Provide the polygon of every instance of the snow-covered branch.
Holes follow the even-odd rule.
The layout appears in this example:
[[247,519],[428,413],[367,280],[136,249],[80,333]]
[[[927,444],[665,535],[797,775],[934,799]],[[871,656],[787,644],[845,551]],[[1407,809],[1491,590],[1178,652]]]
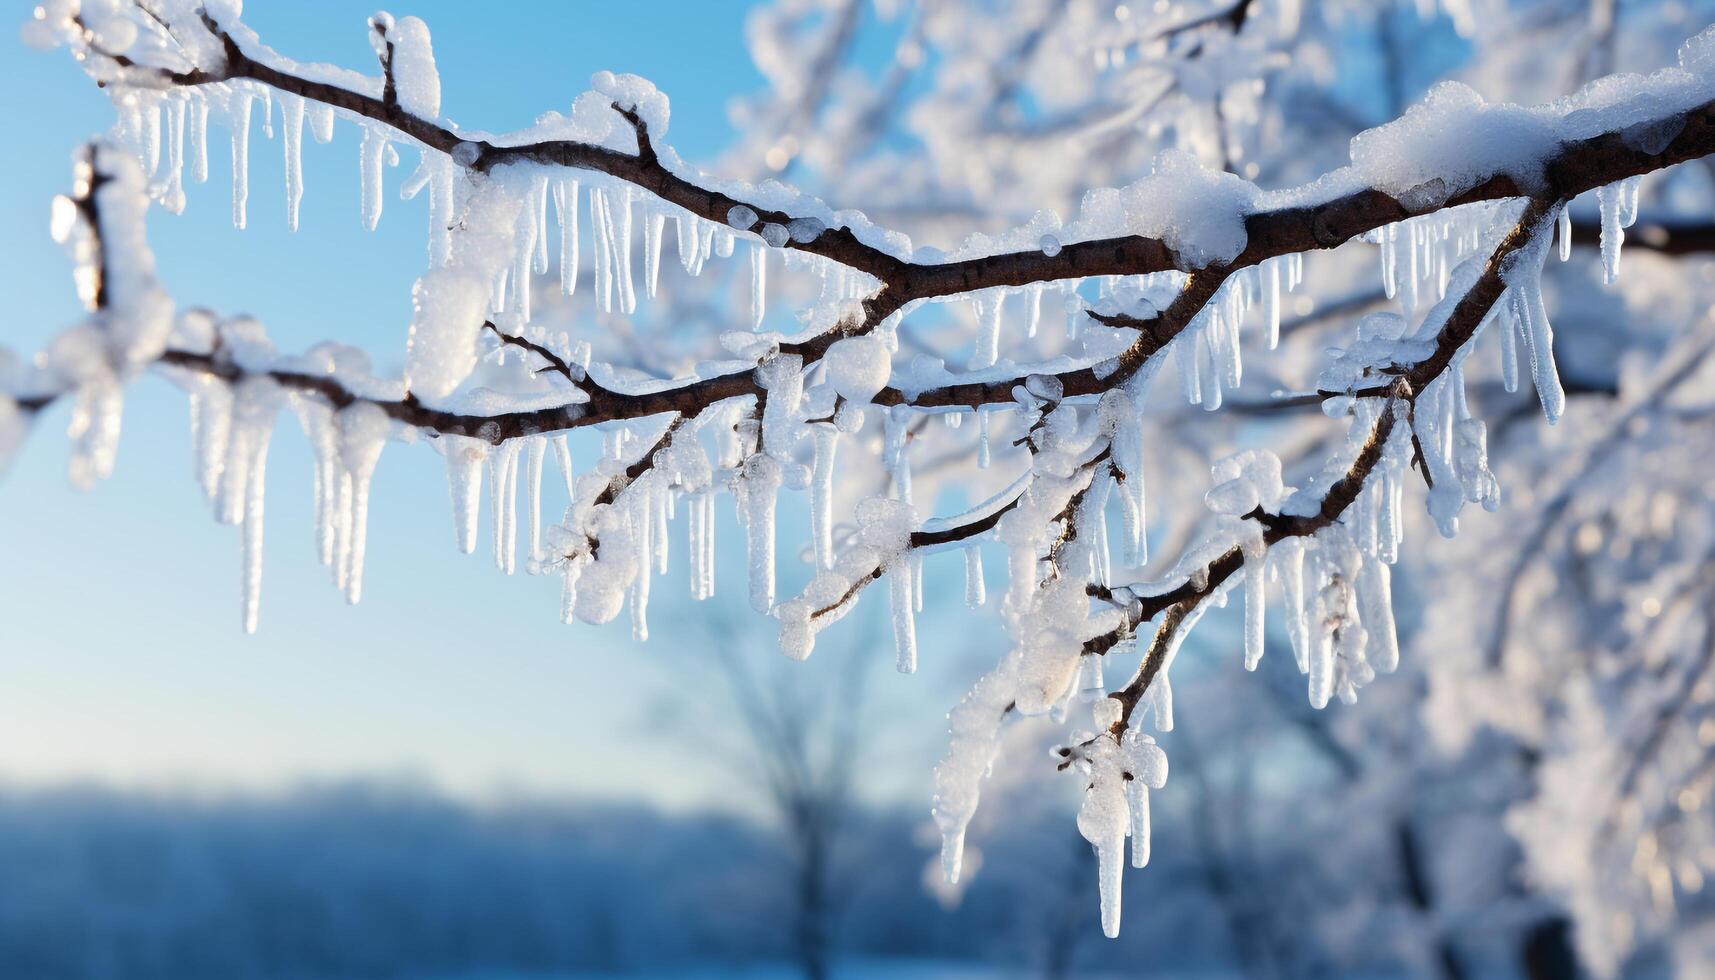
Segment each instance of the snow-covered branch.
[[[1415,467],[1435,526],[1452,536],[1463,505],[1500,506],[1485,426],[1468,405],[1464,371],[1485,334],[1496,338],[1500,387],[1513,392],[1525,371],[1550,422],[1566,408],[1540,276],[1553,245],[1570,254],[1573,198],[1596,191],[1604,280],[1617,278],[1625,233],[1671,255],[1707,249],[1707,227],[1637,221],[1640,177],[1715,154],[1715,31],[1691,39],[1673,69],[1603,80],[1547,106],[1492,105],[1457,83],[1438,86],[1400,118],[1352,139],[1348,164],[1294,188],[1272,191],[1171,149],[1140,180],[1089,191],[1071,221],[1050,213],[944,251],[775,181],[753,186],[696,171],[667,144],[668,100],[644,79],[600,73],[572,109],[505,136],[459,127],[440,116],[440,80],[424,23],[377,14],[368,24],[382,76],[294,62],[264,46],[230,4],[156,0],[97,5],[55,0],[29,28],[39,40],[66,44],[115,100],[121,123],[81,163],[75,193],[56,206],[56,236],[71,249],[89,318],[63,334],[33,368],[0,379],[0,461],[56,398],[76,397],[74,479],[83,484],[111,471],[122,385],[152,365],[190,392],[200,482],[220,520],[244,525],[243,624],[258,626],[264,463],[276,413],[291,406],[314,445],[319,553],[350,602],[361,597],[368,485],[386,441],[428,439],[445,455],[457,547],[475,550],[484,476],[490,481],[496,565],[563,577],[562,617],[605,624],[629,607],[634,635],[646,638],[650,582],[666,570],[671,522],[683,504],[694,599],[713,594],[716,494],[733,496],[749,554],[748,603],[779,622],[782,650],[801,660],[872,584],[887,579],[899,670],[915,670],[925,555],[961,548],[970,606],[995,606],[1010,645],[952,716],[952,748],[935,775],[945,872],[958,878],[964,838],[1006,719],[1064,712],[1086,691],[1092,725],[1061,752],[1061,767],[1088,777],[1079,826],[1100,854],[1104,929],[1116,934],[1125,837],[1137,867],[1149,860],[1148,789],[1164,785],[1167,757],[1142,727],[1173,728],[1172,662],[1198,620],[1242,584],[1244,665],[1262,658],[1268,583],[1279,581],[1291,646],[1318,709],[1398,665],[1390,576],[1404,533],[1404,490]],[[182,209],[184,172],[206,177],[210,108],[231,121],[235,222],[246,221],[250,116],[259,97],[271,132],[277,103],[286,158],[288,225],[296,227],[303,125],[325,142],[338,116],[360,126],[364,224],[380,220],[383,170],[403,146],[421,158],[405,194],[428,191],[431,261],[417,282],[402,377],[376,378],[361,355],[330,342],[295,357],[278,355],[256,321],[191,310],[173,318],[141,233],[148,200]],[[1170,564],[1149,559],[1147,398],[1171,358],[1186,402],[1213,412],[1244,379],[1244,351],[1297,344],[1295,324],[1337,325],[1359,320],[1297,390],[1241,402],[1243,417],[1302,418],[1311,404],[1348,425],[1344,444],[1298,488],[1286,486],[1281,454],[1257,447],[1222,458]],[[637,315],[640,294],[654,300],[669,237],[688,275],[746,245],[750,307],[720,339],[729,357],[648,381],[550,331],[531,290],[549,272],[551,204],[558,226],[559,286],[569,295],[580,282],[580,199],[588,204],[595,297],[603,312]],[[913,495],[912,442],[932,416],[979,430],[958,449],[988,470],[997,425],[1011,480],[960,515],[926,518],[930,495]],[[1282,323],[1306,256],[1357,241],[1377,246],[1382,282]],[[1240,0],[1139,29],[1137,46],[1196,44],[1182,60],[1217,60],[1216,35],[1237,45],[1258,28],[1259,5]],[[777,504],[783,490],[807,492],[811,577],[796,595],[777,596]],[[1014,360],[1002,327],[1021,319],[1034,340],[1045,302],[1063,305],[1079,343]],[[766,330],[771,267],[818,278],[792,332]],[[968,301],[977,330],[943,350],[900,332],[934,319],[926,303]],[[552,451],[570,499],[564,520],[543,527],[541,483]],[[1155,631],[1130,679],[1110,692],[1101,673],[1153,621]],[[574,475],[567,433],[599,425],[605,441],[596,466]],[[886,477],[885,495],[854,490],[838,478],[854,456]],[[987,541],[1006,549],[1006,590],[991,603],[982,563]],[[848,3],[816,58],[837,61],[857,17]],[[786,110],[789,129],[831,97],[821,82]],[[519,464],[528,499],[525,560],[517,560]],[[968,367],[951,371],[939,355],[970,341]],[[1173,466],[1170,491],[1201,484]]]
[[[386,98],[318,77],[336,72],[248,52],[233,28],[199,8],[195,25],[166,20],[185,66],[149,66],[130,57],[108,58],[121,81],[193,88],[251,82],[377,123],[476,174],[527,163],[607,174],[707,222],[756,235],[771,248],[801,250],[874,278],[881,287],[863,298],[861,312],[780,350],[813,363],[840,337],[867,334],[910,303],[955,295],[1096,277],[1192,271],[1186,292],[1116,360],[1059,373],[1067,397],[1098,394],[1126,378],[1190,322],[1230,275],[1277,258],[1339,246],[1378,228],[1463,205],[1526,196],[1556,201],[1715,152],[1715,105],[1683,78],[1616,99],[1604,94],[1514,116],[1513,108],[1475,106],[1470,118],[1434,106],[1354,142],[1354,165],[1295,190],[1265,194],[1240,180],[1175,167],[1119,191],[1094,193],[1085,207],[1111,202],[1133,217],[1124,235],[1099,234],[1115,224],[1101,212],[1041,234],[1028,247],[936,261],[918,257],[900,235],[780,187],[749,189],[697,176],[671,152],[658,152],[650,128],[666,129],[665,99],[642,79],[598,79],[598,89],[625,127],[607,130],[603,141],[548,139],[513,142],[471,138],[409,107],[438,105],[438,79],[433,100]],[[648,394],[597,393],[553,429],[668,412],[691,413],[757,388],[737,375],[686,381]],[[1005,404],[1022,374],[999,379],[881,390],[874,403],[942,407]],[[502,414],[489,420],[502,438],[540,429],[539,421]],[[1507,147],[1498,126],[1529,121],[1532,131],[1516,133]],[[1421,165],[1452,151],[1445,173]],[[1108,317],[1105,322],[1137,326],[1136,319]],[[1029,237],[1023,228],[999,242]]]

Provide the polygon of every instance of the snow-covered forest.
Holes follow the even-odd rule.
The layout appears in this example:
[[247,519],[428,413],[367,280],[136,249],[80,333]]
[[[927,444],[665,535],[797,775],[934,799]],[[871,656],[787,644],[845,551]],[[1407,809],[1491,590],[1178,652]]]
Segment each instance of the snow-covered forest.
[[[221,975],[410,975],[406,970],[642,968],[746,952],[818,976],[849,957],[968,958],[1035,975],[1144,971],[1281,976],[1693,975],[1715,968],[1715,910],[1701,890],[1715,863],[1715,457],[1715,4],[1693,0],[777,0],[742,13],[750,56],[766,85],[733,99],[724,151],[691,163],[675,149],[670,89],[611,70],[507,96],[535,124],[503,133],[445,117],[433,17],[383,13],[317,30],[366,33],[374,58],[356,65],[295,60],[229,0],[48,0],[23,25],[25,43],[69,55],[112,103],[104,134],[78,149],[49,221],[86,314],[35,350],[0,350],[0,473],[64,430],[72,485],[94,489],[127,462],[120,431],[127,395],[151,377],[184,390],[195,488],[238,542],[238,631],[270,631],[263,547],[311,547],[346,603],[365,598],[374,475],[402,454],[441,456],[449,520],[420,534],[493,557],[494,575],[551,579],[560,597],[539,611],[578,633],[613,623],[691,656],[683,698],[724,691],[777,837],[710,818],[514,811],[477,817],[431,798],[331,794],[286,802],[287,817],[150,802],[112,805],[118,837],[158,842],[165,813],[217,836],[189,863],[151,862],[150,882],[221,867],[192,892],[239,922],[271,913],[220,899],[294,878],[292,853],[257,857],[268,834],[366,842],[389,814],[455,865],[421,901],[449,903],[494,861],[525,912],[575,930],[411,906],[396,922],[473,931],[463,950],[409,961],[365,898],[414,888],[386,848],[305,862],[328,873],[321,930],[228,935],[230,957],[198,965],[178,951],[78,958],[39,940],[70,928],[23,888],[0,904],[0,951],[46,976]],[[277,348],[263,320],[168,290],[150,235],[189,208],[229,207],[239,229],[265,207],[299,227],[307,145],[355,150],[360,223],[427,222],[419,268],[388,359],[349,343],[331,309],[323,343]],[[915,815],[864,805],[855,763],[867,688],[855,668],[782,682],[820,656],[914,673],[945,653],[929,627],[974,636],[939,755],[883,759],[933,775]],[[74,841],[105,798],[16,792],[0,800],[0,831]],[[314,526],[265,536],[268,481],[313,502]],[[556,869],[626,880],[623,903],[535,867],[522,833]],[[284,439],[307,441],[313,466],[287,479],[267,461]],[[630,920],[642,913],[687,926],[668,944]],[[283,159],[279,185],[250,181],[251,158]],[[36,882],[55,868],[38,853],[16,861]],[[171,915],[158,934],[200,945]]]

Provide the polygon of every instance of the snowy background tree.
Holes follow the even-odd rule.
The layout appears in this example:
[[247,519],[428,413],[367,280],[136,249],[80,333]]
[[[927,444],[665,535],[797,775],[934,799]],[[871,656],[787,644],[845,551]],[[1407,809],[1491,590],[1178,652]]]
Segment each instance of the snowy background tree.
[[[1001,625],[956,707],[930,802],[940,842],[933,893],[951,905],[975,872],[1039,895],[1076,880],[1100,916],[1037,922],[1022,954],[1063,975],[1095,929],[1118,936],[1129,863],[1151,863],[1151,803],[1170,817],[1155,871],[1196,890],[1249,973],[1321,975],[1333,968],[1554,975],[1573,961],[1600,975],[1711,956],[1698,893],[1715,856],[1705,801],[1715,784],[1707,439],[1715,196],[1715,6],[1695,3],[1445,3],[781,2],[748,15],[750,51],[769,87],[736,103],[729,149],[698,167],[673,150],[667,96],[641,77],[600,72],[524,129],[494,134],[447,120],[426,20],[375,14],[366,26],[376,62],[354,68],[294,61],[249,26],[236,2],[46,3],[23,29],[32,45],[67,48],[114,103],[113,128],[83,149],[51,221],[89,315],[0,370],[0,460],[53,411],[69,417],[72,483],[89,487],[114,472],[126,386],[152,372],[189,394],[197,479],[219,521],[241,526],[241,626],[261,630],[265,469],[278,417],[290,408],[313,450],[314,549],[349,603],[363,598],[371,482],[391,441],[443,455],[456,547],[476,551],[485,510],[495,565],[559,581],[559,617],[649,634],[652,590],[751,610],[789,658],[807,659],[863,604],[887,605],[896,667],[917,670],[919,615]],[[395,374],[339,339],[283,354],[256,319],[169,294],[157,277],[145,215],[186,210],[230,146],[232,221],[241,228],[265,198],[247,180],[256,131],[283,150],[286,226],[297,223],[310,140],[356,142],[363,225],[375,228],[392,193],[426,201],[429,235]],[[828,783],[792,755],[761,752],[782,712],[743,679],[733,685],[784,814],[845,794],[841,745]],[[797,849],[800,880],[829,861],[819,813]],[[818,973],[821,921],[806,913],[796,954]],[[724,651],[730,678],[754,677],[755,643]],[[745,554],[745,582],[715,581],[726,553]],[[977,840],[1012,841],[978,871],[968,851]],[[1037,779],[1058,769],[1075,817]],[[838,742],[847,701],[819,709]]]

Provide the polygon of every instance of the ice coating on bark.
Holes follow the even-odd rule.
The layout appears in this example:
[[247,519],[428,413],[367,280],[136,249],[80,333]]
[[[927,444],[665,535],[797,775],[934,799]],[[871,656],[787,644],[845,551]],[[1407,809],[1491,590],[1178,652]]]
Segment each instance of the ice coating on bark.
[[883,341],[871,335],[840,339],[830,346],[824,358],[827,372],[827,381],[837,394],[851,402],[868,403],[887,384],[892,370],[892,358]]
[[491,309],[494,282],[513,259],[517,223],[524,205],[523,196],[499,178],[478,179],[469,196],[453,239],[448,263],[424,273],[413,288],[413,314],[406,358],[405,379],[409,389],[422,398],[443,399],[462,383],[477,363],[479,335]]
[[440,115],[441,86],[427,25],[418,17],[406,16],[398,19],[387,35],[393,46],[391,64],[400,106],[408,113],[432,120]]

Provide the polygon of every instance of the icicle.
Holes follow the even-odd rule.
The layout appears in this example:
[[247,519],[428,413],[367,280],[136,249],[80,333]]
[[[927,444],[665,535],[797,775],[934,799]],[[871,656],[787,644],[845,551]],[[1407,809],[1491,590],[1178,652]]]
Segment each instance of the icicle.
[[1227,389],[1236,389],[1242,382],[1242,357],[1238,332],[1238,327],[1242,314],[1234,310],[1227,315],[1216,318],[1214,326],[1219,333],[1219,346],[1221,377],[1221,382]]
[[896,649],[896,665],[899,672],[905,674],[915,673],[917,666],[917,653],[915,633],[915,575],[911,560],[908,556],[894,561],[888,568],[892,617]]
[[1033,283],[1026,287],[1027,307],[1027,337],[1033,338],[1037,335],[1041,314],[1041,301],[1043,290],[1043,283]]
[[332,106],[321,103],[307,103],[306,114],[313,138],[319,144],[327,144],[333,139],[335,114]]
[[[520,263],[523,278],[527,283],[536,275],[544,274],[548,271],[547,218],[548,200],[551,194],[549,180],[546,175],[537,175],[532,180],[529,202],[530,221],[528,238],[531,244],[530,262],[526,271]],[[524,228],[521,221],[520,232]]]
[[191,174],[192,179],[199,183],[206,182],[208,176],[207,127],[210,108],[207,99],[200,94],[193,94],[190,101],[188,122],[189,130]]
[[1151,854],[1151,824],[1149,802],[1149,790],[1163,788],[1168,774],[1167,757],[1151,737],[1131,727],[1123,735],[1121,745],[1128,759],[1131,778],[1125,782],[1126,798],[1130,819],[1129,834],[1132,839],[1132,867],[1141,868],[1148,866]]
[[767,260],[768,247],[761,240],[753,241],[750,256],[750,267],[751,275],[749,312],[753,330],[761,331],[765,315]]
[[332,544],[331,562],[334,581],[337,588],[345,595],[350,585],[353,522],[353,505],[355,492],[352,477],[342,463],[336,464],[330,526],[333,539]]
[[884,416],[883,449],[883,463],[890,477],[891,493],[895,498],[909,502],[911,498],[911,473],[907,450],[909,414],[902,405]]
[[1306,545],[1301,541],[1295,540],[1281,543],[1284,568],[1281,574],[1284,609],[1286,613],[1286,630],[1300,674],[1308,673],[1309,668],[1309,646],[1307,597],[1305,591],[1305,571]]
[[1407,233],[1407,268],[1402,287],[1401,303],[1408,316],[1416,310],[1419,304],[1419,282],[1422,274],[1420,268],[1420,257],[1422,253],[1422,232],[1417,221],[1408,221],[1405,226]]
[[973,609],[983,606],[986,602],[986,584],[984,575],[981,550],[979,545],[972,543],[964,547],[965,567],[965,599],[968,607]]
[[1500,332],[1501,358],[1501,369],[1504,390],[1510,393],[1517,392],[1518,380],[1517,334],[1518,328],[1509,308],[1502,308],[1495,313],[1496,324]]
[[342,561],[340,578],[348,604],[356,604],[361,600],[366,546],[368,501],[372,478],[391,423],[384,411],[371,403],[356,402],[333,417],[340,434],[340,469],[342,473],[340,500],[342,511],[339,522]]
[[749,457],[744,464],[744,497],[749,563],[750,604],[758,612],[767,613],[772,609],[775,592],[775,515],[778,493],[783,477],[780,463],[766,453],[758,452]]
[[1199,373],[1198,384],[1202,407],[1207,411],[1217,411],[1222,403],[1221,368],[1222,353],[1219,345],[1227,332],[1219,322],[1220,313],[1217,309],[1213,315],[1215,324],[1207,324],[1197,332],[1194,339]]
[[812,471],[811,518],[813,544],[817,567],[830,570],[834,563],[832,533],[833,478],[839,431],[833,424],[818,423],[811,426],[814,443]]
[[1308,637],[1309,649],[1308,692],[1310,706],[1319,710],[1327,706],[1335,691],[1335,664],[1337,623],[1330,621],[1331,614],[1336,616],[1344,607],[1344,587],[1336,580],[1331,580],[1320,588],[1312,602],[1314,621],[1311,625],[1312,635]]
[[924,608],[924,577],[922,573],[923,557],[921,553],[912,552],[907,559],[911,566],[913,582],[913,612],[921,613]]
[[1571,258],[1572,236],[1572,223],[1569,204],[1564,204],[1560,207],[1557,217],[1557,236],[1560,261],[1565,262]]
[[441,437],[447,462],[449,484],[454,518],[455,539],[461,552],[468,554],[475,552],[483,465],[489,454],[489,443],[477,438],[450,435]]
[[709,560],[709,541],[713,531],[712,525],[714,514],[711,506],[712,494],[705,490],[692,495],[688,501],[687,523],[689,532],[688,551],[692,599],[700,601],[709,599],[712,570]]
[[1267,332],[1267,346],[1271,351],[1278,347],[1280,332],[1280,276],[1279,259],[1266,262],[1263,269],[1262,296]]
[[703,540],[705,551],[703,561],[705,580],[703,591],[705,598],[714,596],[716,588],[716,544],[717,516],[715,506],[715,498],[713,493],[704,493],[702,503],[705,511]]
[[[510,273],[511,300],[506,309],[517,314],[521,322],[528,323],[532,314],[532,291],[535,254],[539,246],[540,225],[533,218],[543,204],[542,199],[547,193],[546,178],[536,178],[527,196],[524,211],[514,229],[514,254]],[[533,220],[522,220],[527,217]]]
[[714,595],[715,541],[716,517],[713,493],[706,491],[696,496],[696,504],[701,513],[699,540],[702,552],[696,556],[700,572],[696,588],[696,597],[704,600]]
[[574,476],[573,464],[567,436],[562,433],[554,436],[550,439],[568,496],[575,499],[576,494]]
[[664,575],[667,571],[669,562],[669,552],[668,525],[672,515],[675,497],[671,490],[662,490],[655,495],[655,503],[652,509],[652,517],[654,524],[652,535],[654,563],[656,574]]
[[578,180],[559,179],[555,182],[553,190],[556,218],[560,231],[559,271],[562,292],[568,296],[575,294],[577,284],[579,251],[579,231],[577,217],[578,200],[580,185]]
[[237,98],[232,110],[231,156],[232,160],[232,212],[234,226],[242,230],[246,224],[246,206],[248,191],[248,142],[252,100],[248,93],[241,93]]
[[1244,594],[1245,602],[1244,635],[1244,663],[1246,671],[1254,671],[1262,658],[1264,650],[1265,601],[1265,571],[1268,549],[1259,526],[1241,542],[1244,565]]
[[1398,643],[1391,596],[1391,573],[1386,563],[1376,559],[1366,559],[1358,576],[1356,586],[1359,614],[1368,638],[1366,649],[1367,659],[1379,673],[1391,673],[1397,668],[1399,657]]
[[600,186],[592,186],[589,191],[589,213],[594,240],[593,265],[594,278],[592,285],[596,292],[601,309],[607,312],[612,311],[612,279],[613,247],[611,231],[607,221],[606,192]]
[[232,390],[222,382],[207,381],[190,394],[191,429],[196,476],[205,497],[211,504],[215,501],[221,479],[230,431]]
[[1436,241],[1434,271],[1436,279],[1436,302],[1445,297],[1450,278],[1451,270],[1449,259],[1449,249],[1446,239],[1442,238]]
[[564,561],[562,572],[561,601],[561,622],[567,624],[571,624],[576,621],[577,587],[584,566],[583,562]]
[[1618,189],[1619,221],[1621,228],[1630,228],[1637,220],[1639,196],[1642,179],[1640,175],[1620,180]]
[[730,257],[732,238],[712,222],[698,222],[698,247],[695,267],[691,274],[698,277],[707,259],[716,254],[717,232],[720,236],[720,241],[726,245],[726,252],[721,257]]
[[1385,459],[1374,475],[1374,483],[1369,491],[1377,538],[1374,553],[1378,560],[1389,563],[1396,559],[1400,516],[1395,509],[1395,493],[1393,485],[1397,478],[1392,462]]
[[1088,503],[1093,519],[1091,555],[1092,574],[1096,583],[1106,586],[1111,584],[1111,559],[1106,508],[1113,484],[1109,479],[1093,479],[1088,491]]
[[266,456],[280,396],[278,387],[269,378],[243,380],[235,390],[231,403],[231,433],[216,501],[217,516],[225,523],[242,523],[241,611],[246,633],[255,633],[258,621],[262,567],[263,525]]
[[[318,557],[322,565],[332,565],[339,489],[345,478],[344,466],[339,457],[339,441],[331,410],[318,400],[294,393],[291,403],[311,444],[313,455],[314,501],[314,523]],[[198,403],[202,396],[193,393],[191,397],[193,439],[197,436],[201,424]]]
[[1618,280],[1621,248],[1624,240],[1623,222],[1624,194],[1622,186],[1616,183],[1597,188],[1600,217],[1600,250],[1602,262],[1604,283],[1611,284]]
[[1200,322],[1194,322],[1174,340],[1175,361],[1181,384],[1182,393],[1188,403],[1194,405],[1202,402],[1201,370],[1199,354],[1201,327]]
[[637,574],[631,584],[630,607],[633,639],[639,642],[646,642],[649,635],[647,617],[647,609],[651,585],[650,555],[653,550],[654,523],[651,512],[654,508],[654,491],[649,486],[639,488],[641,493],[632,508],[632,521],[637,539],[640,560]]
[[387,146],[387,139],[379,125],[365,125],[360,151],[361,209],[362,224],[366,231],[374,231],[377,227],[382,211],[382,191],[383,159]]
[[244,395],[236,393],[230,405],[230,435],[224,442],[224,460],[219,472],[218,485],[213,502],[216,520],[224,524],[238,524],[243,521],[250,456],[249,448],[254,444],[256,434],[253,427],[246,425],[243,420],[244,405],[240,402]]
[[1398,224],[1385,226],[1380,231],[1380,244],[1384,292],[1387,299],[1392,300],[1397,293],[1397,277],[1398,255],[1397,243],[1398,235]]
[[286,221],[289,232],[298,230],[299,206],[303,191],[301,159],[301,148],[304,113],[304,100],[296,95],[282,94],[281,108],[283,133],[282,143],[285,161]]
[[698,247],[698,219],[687,212],[676,212],[673,216],[675,230],[677,253],[684,271],[689,275],[694,274]]
[[251,458],[247,466],[246,485],[242,533],[243,545],[243,570],[242,603],[244,632],[254,634],[258,627],[263,554],[265,474],[267,451],[272,429],[270,425],[262,428],[252,436]]
[[1129,812],[1130,812],[1131,860],[1132,867],[1141,869],[1148,865],[1151,855],[1151,821],[1148,789],[1142,779],[1135,778],[1127,783]]
[[645,215],[644,235],[646,294],[651,300],[657,295],[664,227],[666,215],[658,211],[652,211]]
[[492,531],[494,556],[497,568],[507,574],[512,574],[515,569],[516,543],[516,477],[519,446],[517,440],[509,440],[502,443],[489,453]]
[[158,100],[153,100],[142,110],[144,153],[144,172],[146,176],[153,176],[158,170],[161,156],[162,136],[161,107]]
[[1127,567],[1139,567],[1148,562],[1146,526],[1146,480],[1143,467],[1144,454],[1143,428],[1139,419],[1138,396],[1133,395],[1126,404],[1126,410],[1121,412],[1112,437],[1111,448],[1115,465],[1122,519],[1122,560]]
[[272,120],[273,116],[274,89],[264,86],[261,90],[261,97],[263,104],[262,130],[265,137],[270,140],[274,138],[274,133]]
[[622,185],[619,191],[619,213],[615,229],[616,237],[618,281],[620,306],[623,313],[630,314],[635,311],[636,305],[632,260],[633,226],[632,188],[628,185]]
[[977,463],[979,469],[987,469],[991,462],[990,432],[989,413],[979,407],[976,412],[978,427],[978,440]]
[[[1152,702],[1155,715],[1156,727],[1163,732],[1171,732],[1174,727],[1174,702],[1171,682],[1164,666],[1151,683],[1149,692],[1153,697]],[[1177,645],[1178,637],[1173,642]]]
[[544,275],[549,271],[548,232],[549,178],[545,175],[536,175],[532,181],[532,194],[534,225],[534,254],[532,264],[532,272],[537,275]]
[[174,98],[170,103],[167,116],[168,132],[168,171],[165,185],[160,191],[160,198],[164,208],[175,214],[182,213],[186,202],[183,185],[184,146],[187,110],[187,102],[182,98]]
[[701,592],[704,578],[702,563],[703,553],[702,539],[705,532],[701,492],[688,497],[686,504],[687,551],[690,593],[693,600],[701,600],[707,597]]
[[1077,817],[1079,831],[1093,846],[1097,856],[1101,921],[1104,934],[1109,938],[1116,938],[1120,932],[1123,873],[1125,861],[1125,839],[1130,820],[1124,784],[1117,773],[1109,771],[1112,762],[1099,763]]
[[116,382],[110,380],[83,384],[78,387],[72,418],[66,434],[76,442],[68,468],[68,477],[77,489],[90,489],[100,480],[110,477],[115,463],[121,423],[122,390]]
[[527,496],[528,538],[527,559],[531,561],[539,560],[541,551],[541,481],[548,444],[548,438],[537,436],[526,441],[526,472],[525,479]]
[[1533,377],[1546,419],[1551,423],[1558,420],[1564,408],[1564,392],[1559,380],[1552,349],[1552,330],[1541,295],[1539,278],[1534,271],[1515,285],[1514,304],[1532,367]]
[[998,360],[999,333],[1005,293],[995,290],[989,290],[973,300],[978,327],[977,341],[971,364],[973,370],[992,367]]

